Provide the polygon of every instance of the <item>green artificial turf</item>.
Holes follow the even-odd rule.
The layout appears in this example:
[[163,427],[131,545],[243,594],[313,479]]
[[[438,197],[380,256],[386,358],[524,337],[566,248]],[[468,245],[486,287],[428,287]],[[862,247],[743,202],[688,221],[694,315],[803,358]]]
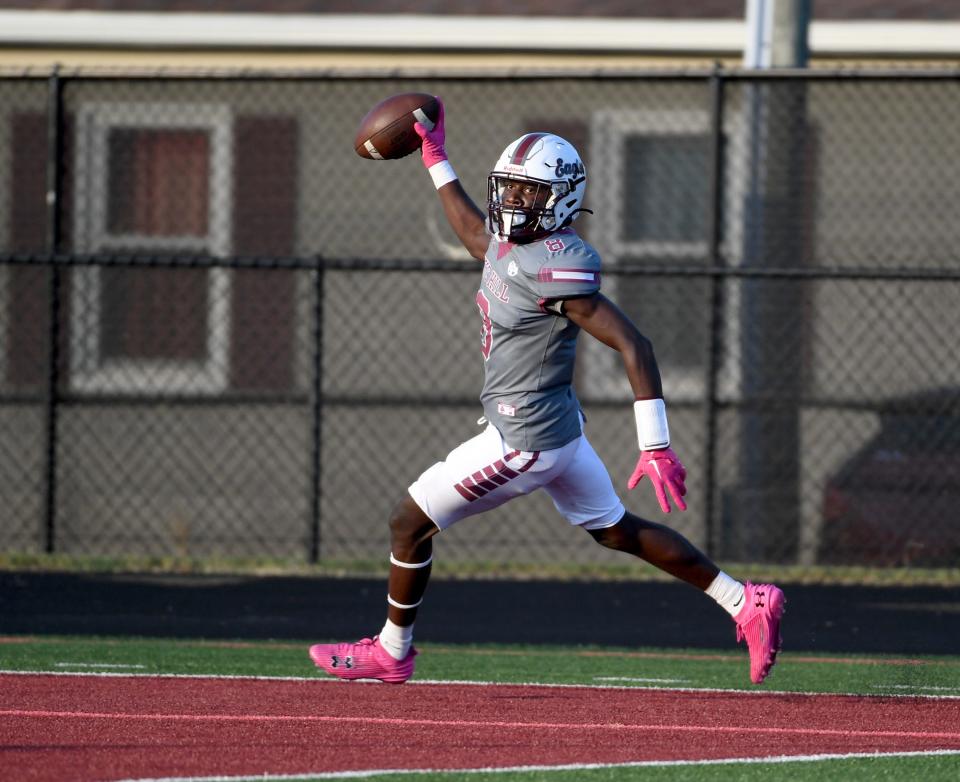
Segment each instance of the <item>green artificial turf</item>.
[[[518,782],[768,782],[787,779],[791,782],[888,782],[894,780],[905,782],[956,782],[960,773],[960,755],[882,757],[765,763],[743,762],[657,766],[619,766],[595,769],[512,771],[493,771],[440,773],[382,774],[361,777],[366,782],[395,782],[399,779],[409,782]],[[334,778],[321,776],[313,778],[317,781]]]
[[[493,645],[459,646],[423,644],[415,679],[515,683],[572,684],[599,686],[625,686],[834,693],[914,695],[960,695],[960,657],[808,654],[784,652],[768,681],[758,687],[749,683],[746,649],[732,645],[724,650],[619,649],[582,647],[497,646]],[[30,671],[309,677],[323,677],[306,656],[309,642],[221,641],[128,638],[42,637],[0,643],[0,669]]]

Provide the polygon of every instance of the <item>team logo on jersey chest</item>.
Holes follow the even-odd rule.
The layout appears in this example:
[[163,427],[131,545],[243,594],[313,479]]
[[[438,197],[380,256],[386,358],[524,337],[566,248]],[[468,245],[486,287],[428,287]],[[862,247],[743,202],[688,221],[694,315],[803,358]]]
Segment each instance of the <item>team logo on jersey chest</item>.
[[508,276],[513,277],[517,275],[519,271],[519,268],[516,261],[511,260],[508,265],[507,272]]
[[505,302],[509,302],[509,286],[497,273],[493,268],[489,262],[485,262],[483,277],[483,285],[499,300]]

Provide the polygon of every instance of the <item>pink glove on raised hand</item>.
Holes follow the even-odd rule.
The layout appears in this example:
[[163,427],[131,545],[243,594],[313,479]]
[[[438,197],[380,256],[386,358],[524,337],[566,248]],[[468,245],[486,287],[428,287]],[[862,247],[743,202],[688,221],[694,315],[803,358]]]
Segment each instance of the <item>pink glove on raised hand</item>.
[[642,451],[636,467],[627,484],[628,489],[632,490],[646,474],[650,478],[663,513],[670,513],[671,509],[667,496],[668,489],[678,510],[686,510],[687,506],[683,498],[686,493],[685,481],[686,471],[679,459],[671,448]]
[[438,118],[433,129],[428,131],[426,127],[418,121],[414,125],[414,130],[422,138],[421,152],[423,164],[427,169],[440,162],[448,159],[444,148],[445,140],[444,117],[444,107],[442,101],[437,97],[439,108]]

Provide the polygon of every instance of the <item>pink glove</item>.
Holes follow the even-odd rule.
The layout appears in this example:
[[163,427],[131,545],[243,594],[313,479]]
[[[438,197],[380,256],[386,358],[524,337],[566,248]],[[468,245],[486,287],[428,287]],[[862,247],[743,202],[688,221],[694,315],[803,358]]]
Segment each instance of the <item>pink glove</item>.
[[667,496],[666,489],[668,489],[678,510],[686,510],[687,506],[683,498],[686,493],[685,481],[686,470],[671,448],[641,452],[637,465],[627,484],[628,489],[632,490],[645,475],[649,476],[654,488],[659,503],[664,513],[670,513],[671,509]]
[[438,96],[437,101],[439,105],[439,114],[433,130],[429,131],[419,121],[413,125],[415,132],[422,138],[421,153],[424,166],[428,169],[440,161],[448,160],[444,147],[445,140],[444,117],[444,105]]

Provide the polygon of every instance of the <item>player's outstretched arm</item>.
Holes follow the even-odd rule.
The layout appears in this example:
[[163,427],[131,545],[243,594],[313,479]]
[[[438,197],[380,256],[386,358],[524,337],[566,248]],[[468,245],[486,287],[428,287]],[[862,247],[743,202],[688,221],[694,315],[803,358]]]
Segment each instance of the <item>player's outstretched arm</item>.
[[662,397],[662,383],[652,344],[614,303],[598,292],[591,296],[564,301],[563,311],[566,316],[589,334],[620,353],[634,394],[637,399]]
[[686,470],[671,448],[660,375],[651,343],[615,305],[600,293],[588,297],[564,301],[563,311],[568,318],[603,343],[620,352],[635,398],[634,409],[641,452],[637,465],[627,484],[628,489],[632,489],[646,476],[650,478],[662,510],[668,514],[671,510],[668,494],[678,509],[685,510],[687,506],[684,500]]
[[483,261],[491,237],[486,230],[486,217],[464,190],[446,155],[445,148],[444,105],[438,96],[439,117],[431,131],[418,122],[413,127],[422,140],[421,157],[436,187],[446,216],[452,228],[472,257]]

